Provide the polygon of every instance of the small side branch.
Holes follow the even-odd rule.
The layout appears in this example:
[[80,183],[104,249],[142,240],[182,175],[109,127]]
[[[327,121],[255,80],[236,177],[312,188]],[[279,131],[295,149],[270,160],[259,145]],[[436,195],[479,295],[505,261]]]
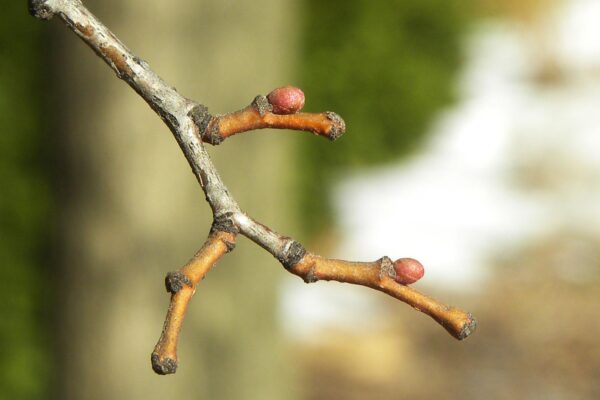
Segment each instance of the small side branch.
[[[345,131],[345,122],[339,115],[333,112],[313,113],[297,113],[298,108],[294,104],[283,107],[279,104],[274,102],[280,99],[271,95],[283,89],[290,90],[300,90],[292,87],[277,88],[267,96],[258,95],[249,106],[234,112],[222,115],[211,116],[205,107],[200,105],[193,109],[190,114],[200,131],[203,142],[217,145],[226,139],[239,133],[263,128],[286,129],[311,132],[316,135],[324,137],[332,141],[337,140]],[[302,96],[302,105],[304,100]]]
[[456,339],[462,340],[468,337],[476,328],[476,320],[471,314],[456,308],[441,303],[409,287],[404,283],[417,281],[410,276],[418,278],[422,277],[422,272],[414,276],[414,268],[407,268],[407,262],[420,264],[416,260],[408,259],[400,259],[393,262],[389,257],[383,257],[373,262],[355,262],[324,258],[309,252],[298,242],[291,238],[279,234],[241,213],[235,216],[240,232],[258,244],[278,259],[287,271],[301,277],[305,282],[310,283],[320,280],[335,281],[365,286],[385,293],[399,300],[428,315],[441,325]]
[[398,270],[395,263],[389,258],[385,256],[373,262],[353,262],[342,260],[324,258],[314,254],[308,253],[287,271],[299,276],[307,283],[315,282],[319,280],[335,281],[365,286],[381,291],[397,299],[430,316],[441,325],[453,336],[457,339],[462,340],[469,336],[476,328],[476,321],[472,315],[456,308],[440,303],[436,300],[425,295],[406,285],[398,283]]
[[213,230],[204,245],[188,263],[178,271],[169,273],[165,279],[166,289],[172,294],[166,318],[160,338],[153,351],[151,357],[152,368],[157,373],[162,375],[175,373],[178,365],[177,356],[177,345],[180,331],[189,302],[194,294],[197,285],[204,277],[216,262],[225,254],[235,247],[236,232]]

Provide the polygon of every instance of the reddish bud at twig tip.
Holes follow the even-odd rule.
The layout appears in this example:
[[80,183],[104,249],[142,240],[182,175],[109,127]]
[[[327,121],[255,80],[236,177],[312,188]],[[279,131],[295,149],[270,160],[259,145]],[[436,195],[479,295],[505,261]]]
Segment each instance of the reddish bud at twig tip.
[[273,113],[283,115],[292,114],[296,113],[303,108],[305,101],[305,97],[303,91],[296,87],[289,85],[275,89],[268,94],[267,98],[273,109]]
[[399,283],[404,285],[408,285],[414,283],[420,279],[424,276],[424,268],[422,264],[418,261],[414,259],[408,258],[402,258],[394,261],[394,266],[396,274],[395,281]]

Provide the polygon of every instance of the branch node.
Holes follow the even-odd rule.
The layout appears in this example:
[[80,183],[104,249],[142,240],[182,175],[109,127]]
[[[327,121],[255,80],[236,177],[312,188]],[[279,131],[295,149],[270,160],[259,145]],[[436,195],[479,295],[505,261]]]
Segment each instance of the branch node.
[[208,108],[201,104],[197,104],[188,112],[188,116],[192,118],[193,121],[198,127],[201,132],[205,131],[209,123],[213,116],[208,112]]
[[167,292],[174,294],[183,289],[184,285],[189,287],[193,287],[193,282],[183,273],[179,271],[171,272],[166,274],[165,280],[165,284]]
[[273,107],[269,102],[266,96],[262,95],[257,95],[254,99],[251,104],[252,107],[256,109],[260,116],[263,117],[269,112],[273,112]]
[[200,135],[203,140],[213,144],[212,140],[217,140],[219,144],[223,139],[214,138],[210,137],[215,135],[207,135],[207,130],[210,124],[214,118],[208,111],[207,107],[201,104],[196,104],[187,114],[192,120],[199,130]]
[[46,0],[29,0],[28,5],[28,9],[30,14],[36,18],[44,20],[50,20],[54,15],[54,13],[46,3]]
[[215,215],[212,226],[210,232],[211,235],[217,232],[224,232],[231,233],[235,235],[239,234],[239,230],[237,226],[233,221],[233,212],[226,212],[226,213]]
[[220,130],[219,122],[221,118],[220,116],[214,116],[210,122],[206,130],[202,133],[202,137],[203,141],[212,145],[218,145],[222,143],[225,139],[221,133]]
[[316,267],[314,266],[310,268],[310,269],[303,279],[304,279],[304,282],[308,284],[313,283],[318,281],[319,279],[316,275]]
[[298,241],[292,240],[286,247],[282,252],[281,256],[277,257],[286,270],[291,270],[295,265],[299,263],[306,254],[306,249]]
[[219,117],[210,114],[207,107],[201,104],[197,104],[187,113],[199,130],[199,134],[203,141],[213,145],[219,145],[224,139],[220,133],[219,128]]
[[328,119],[332,122],[332,126],[328,136],[328,140],[335,141],[345,133],[346,127],[345,122],[336,112],[327,111],[325,113]]
[[393,261],[388,257],[384,256],[377,261],[380,265],[380,279],[385,279],[383,278],[388,277],[395,280],[396,276],[397,275],[395,270]]
[[153,369],[156,373],[161,375],[174,374],[176,371],[178,365],[176,361],[170,358],[161,359],[158,353],[153,352],[151,356],[151,364]]

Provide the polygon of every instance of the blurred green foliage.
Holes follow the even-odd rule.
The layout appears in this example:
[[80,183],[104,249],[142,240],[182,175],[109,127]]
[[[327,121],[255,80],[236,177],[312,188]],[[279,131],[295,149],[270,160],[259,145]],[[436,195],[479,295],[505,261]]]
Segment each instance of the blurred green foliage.
[[43,305],[48,303],[48,292],[45,288],[43,278],[47,271],[42,266],[42,253],[46,250],[49,228],[48,222],[50,193],[46,162],[43,158],[43,148],[48,141],[42,125],[42,87],[44,56],[39,46],[40,36],[39,23],[28,15],[26,3],[22,1],[5,1],[0,8],[0,151],[0,344],[0,355],[3,365],[0,371],[0,398],[28,399],[41,398],[47,395],[49,371],[49,340],[46,327],[48,309]]
[[346,120],[347,134],[333,144],[310,138],[303,140],[299,150],[301,163],[300,189],[301,215],[308,233],[315,233],[331,223],[331,210],[321,201],[315,201],[316,197],[323,198],[327,193],[333,178],[339,171],[396,160],[415,149],[422,140],[434,113],[453,99],[454,79],[461,62],[461,38],[470,19],[469,2],[452,0],[306,0],[301,73],[302,86],[307,96],[307,110],[312,111],[331,110],[337,112]]

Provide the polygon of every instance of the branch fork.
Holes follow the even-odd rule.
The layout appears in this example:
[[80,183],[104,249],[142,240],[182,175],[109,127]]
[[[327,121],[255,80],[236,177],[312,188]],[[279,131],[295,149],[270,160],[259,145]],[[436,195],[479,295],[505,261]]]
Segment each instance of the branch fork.
[[225,115],[211,115],[206,107],[184,97],[152,71],[146,62],[139,59],[78,0],[28,0],[29,12],[37,18],[47,20],[56,15],[108,64],[116,74],[137,92],[162,119],[172,132],[205,194],[214,216],[214,221],[205,243],[192,259],[178,271],[167,274],[165,285],[171,297],[161,336],[151,355],[152,368],[159,374],[171,374],[177,370],[177,342],[187,307],[199,283],[222,256],[234,249],[237,235],[244,235],[273,255],[287,271],[300,277],[307,283],[332,280],[365,286],[385,293],[430,316],[456,338],[461,340],[469,336],[476,328],[476,321],[470,313],[443,304],[413,289],[408,285],[423,277],[423,267],[414,259],[400,259],[393,262],[386,256],[372,262],[355,262],[325,258],[309,252],[300,243],[289,237],[281,235],[254,220],[243,212],[222,181],[205,148],[204,143],[216,145],[239,133],[264,128],[287,129],[310,132],[334,141],[345,132],[345,124],[342,118],[333,112],[311,113],[299,112],[304,104],[304,95],[300,89],[288,86],[276,89],[266,96],[257,96],[246,108]]

